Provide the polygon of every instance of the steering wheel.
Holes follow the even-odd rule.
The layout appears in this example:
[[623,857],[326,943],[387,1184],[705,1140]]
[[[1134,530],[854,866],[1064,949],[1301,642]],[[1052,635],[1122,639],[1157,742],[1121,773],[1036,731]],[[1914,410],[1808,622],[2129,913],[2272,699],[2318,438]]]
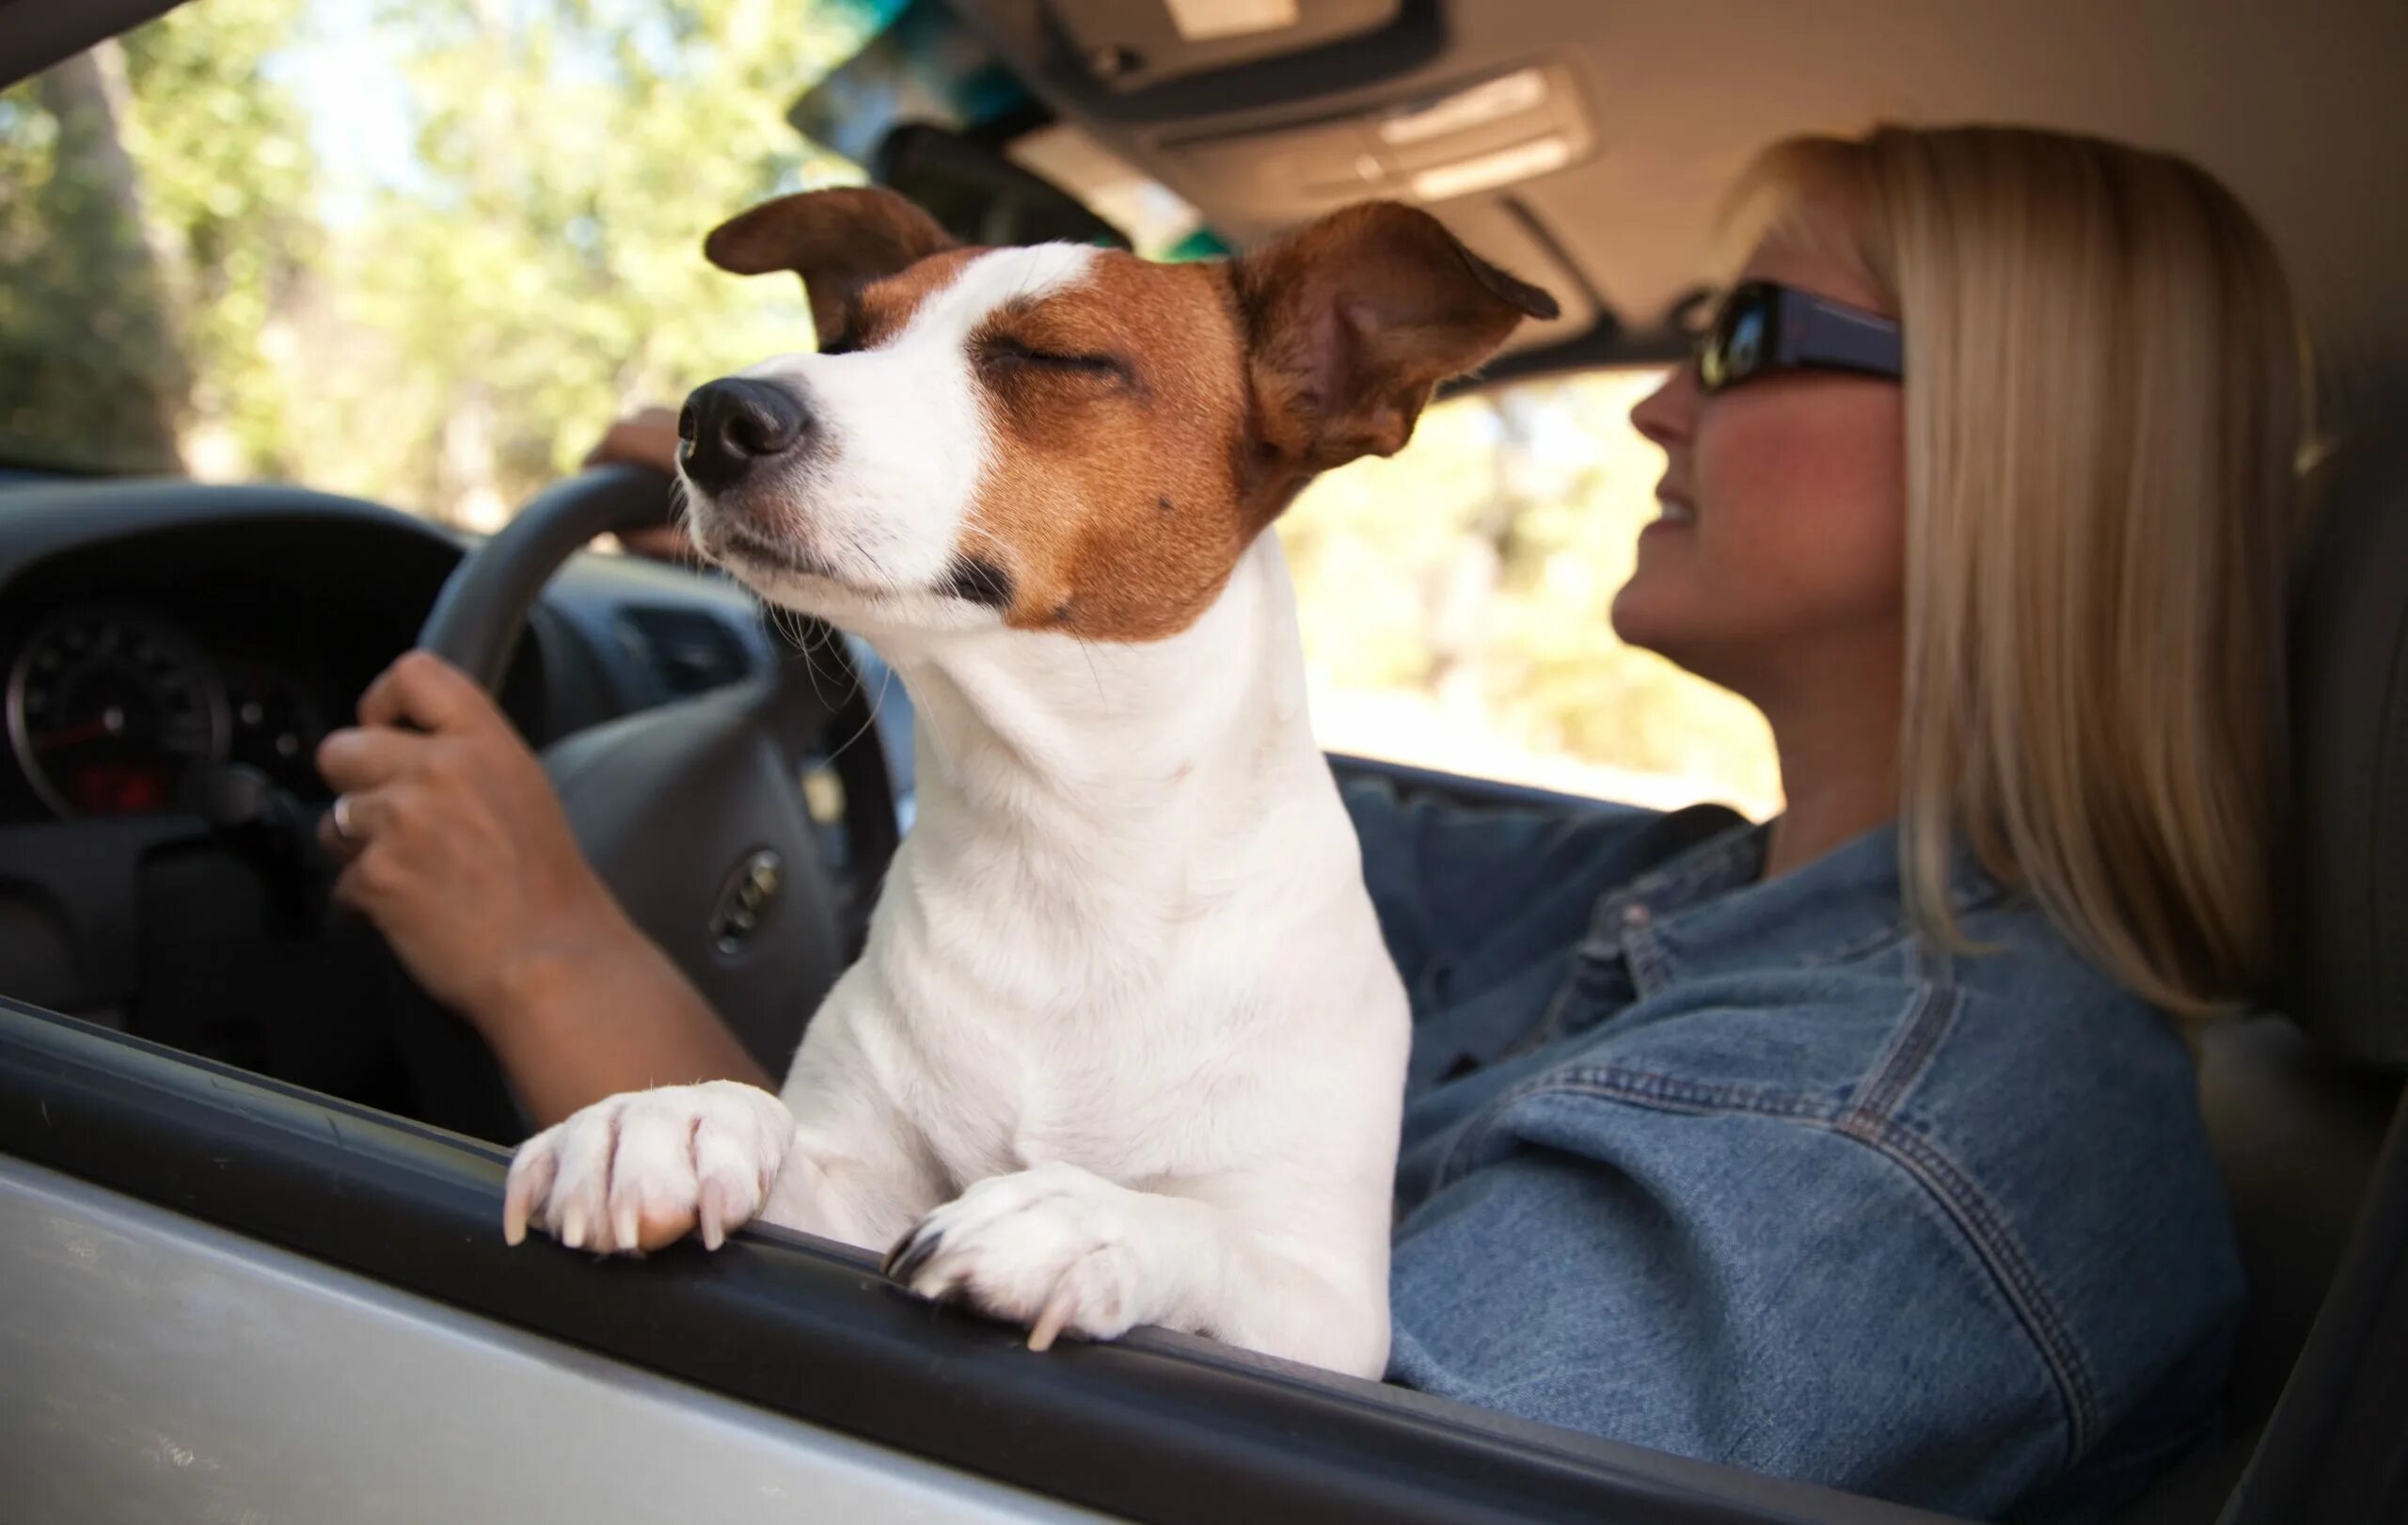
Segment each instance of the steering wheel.
[[[789,652],[770,674],[578,732],[547,748],[541,758],[586,858],[639,927],[667,952],[769,1074],[783,1075],[812,1012],[859,947],[878,886],[899,838],[894,790],[859,675],[841,639]],[[432,608],[418,643],[498,693],[541,590],[566,558],[602,533],[662,521],[669,479],[643,469],[612,465],[551,486],[457,565]],[[465,1022],[413,989],[398,1034],[423,1120],[503,1142],[528,1131],[491,1053]],[[800,783],[816,755],[824,755],[843,792],[844,881],[831,874]]]

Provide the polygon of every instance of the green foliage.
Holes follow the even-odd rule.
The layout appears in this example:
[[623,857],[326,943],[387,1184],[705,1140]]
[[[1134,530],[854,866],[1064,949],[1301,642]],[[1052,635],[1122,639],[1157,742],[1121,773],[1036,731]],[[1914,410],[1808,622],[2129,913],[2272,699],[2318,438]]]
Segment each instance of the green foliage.
[[262,78],[263,63],[295,28],[304,0],[211,0],[181,8],[128,36],[122,46],[134,103],[122,127],[127,151],[139,168],[145,216],[160,230],[166,278],[177,299],[182,341],[192,377],[187,441],[203,432],[238,453],[246,475],[284,475],[296,464],[287,441],[299,433],[295,410],[306,405],[305,379],[277,362],[279,311],[324,252],[325,243],[309,207],[316,168],[304,117],[290,89]]
[[707,377],[811,342],[799,285],[788,279],[744,281],[716,272],[698,257],[702,235],[733,212],[783,189],[859,178],[851,166],[816,151],[782,120],[790,98],[860,43],[842,8],[721,0],[508,8],[490,0],[435,0],[388,8],[378,25],[411,86],[418,180],[381,191],[364,226],[350,234],[341,320],[392,351],[335,401],[351,417],[338,434],[381,437],[374,461],[319,463],[317,480],[458,512],[482,493],[496,509],[570,469],[610,417],[631,404],[675,397]]
[[[115,118],[81,134],[56,111],[60,71],[0,94],[0,454],[71,464],[159,470],[182,461],[207,475],[292,477],[454,517],[486,520],[568,469],[614,413],[811,339],[795,282],[729,278],[698,258],[702,233],[734,211],[778,191],[859,178],[857,169],[803,141],[783,120],[792,96],[860,45],[868,12],[849,0],[575,0],[539,7],[512,0],[393,0],[356,18],[406,91],[408,172],[370,185],[331,183],[289,73],[327,8],[306,0],[202,0],[86,56],[124,81]],[[104,171],[113,153],[135,170],[116,184]]]

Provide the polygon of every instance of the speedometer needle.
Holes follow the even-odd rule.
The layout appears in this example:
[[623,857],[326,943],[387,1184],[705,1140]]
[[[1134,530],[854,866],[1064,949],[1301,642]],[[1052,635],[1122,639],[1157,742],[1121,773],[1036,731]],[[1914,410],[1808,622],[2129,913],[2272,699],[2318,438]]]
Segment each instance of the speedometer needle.
[[31,739],[34,750],[42,751],[117,737],[124,730],[124,710],[113,705],[95,719],[43,734]]

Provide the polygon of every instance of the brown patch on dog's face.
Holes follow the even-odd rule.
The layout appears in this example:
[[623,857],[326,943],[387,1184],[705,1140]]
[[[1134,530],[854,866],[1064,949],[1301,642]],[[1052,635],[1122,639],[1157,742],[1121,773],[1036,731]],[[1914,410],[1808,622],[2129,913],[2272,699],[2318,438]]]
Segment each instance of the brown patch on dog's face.
[[1077,285],[1035,303],[998,308],[970,337],[971,366],[986,394],[993,449],[962,553],[1007,571],[1013,595],[1005,618],[1014,627],[1058,630],[1094,640],[1147,641],[1184,629],[1213,600],[1265,516],[1252,514],[1241,470],[1246,409],[1244,346],[1223,270],[1217,266],[1152,264],[1123,254],[1102,253]]

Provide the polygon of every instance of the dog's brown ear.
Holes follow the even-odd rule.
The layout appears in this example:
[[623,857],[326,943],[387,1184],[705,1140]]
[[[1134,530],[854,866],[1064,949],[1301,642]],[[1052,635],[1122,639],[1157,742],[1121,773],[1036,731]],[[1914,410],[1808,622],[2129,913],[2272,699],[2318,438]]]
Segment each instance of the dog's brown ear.
[[1404,445],[1438,381],[1471,371],[1490,357],[1525,317],[1555,318],[1559,306],[1549,294],[1513,277],[1471,252],[1431,214],[1393,201],[1350,206],[1233,263],[1231,275],[1245,319],[1259,441],[1275,460],[1306,471],[1325,469],[1365,454],[1390,455]]
[[843,341],[848,305],[862,289],[957,244],[930,215],[898,194],[877,187],[845,187],[788,195],[756,206],[719,226],[705,239],[705,256],[721,268],[744,276],[788,269],[801,276],[822,349]]

